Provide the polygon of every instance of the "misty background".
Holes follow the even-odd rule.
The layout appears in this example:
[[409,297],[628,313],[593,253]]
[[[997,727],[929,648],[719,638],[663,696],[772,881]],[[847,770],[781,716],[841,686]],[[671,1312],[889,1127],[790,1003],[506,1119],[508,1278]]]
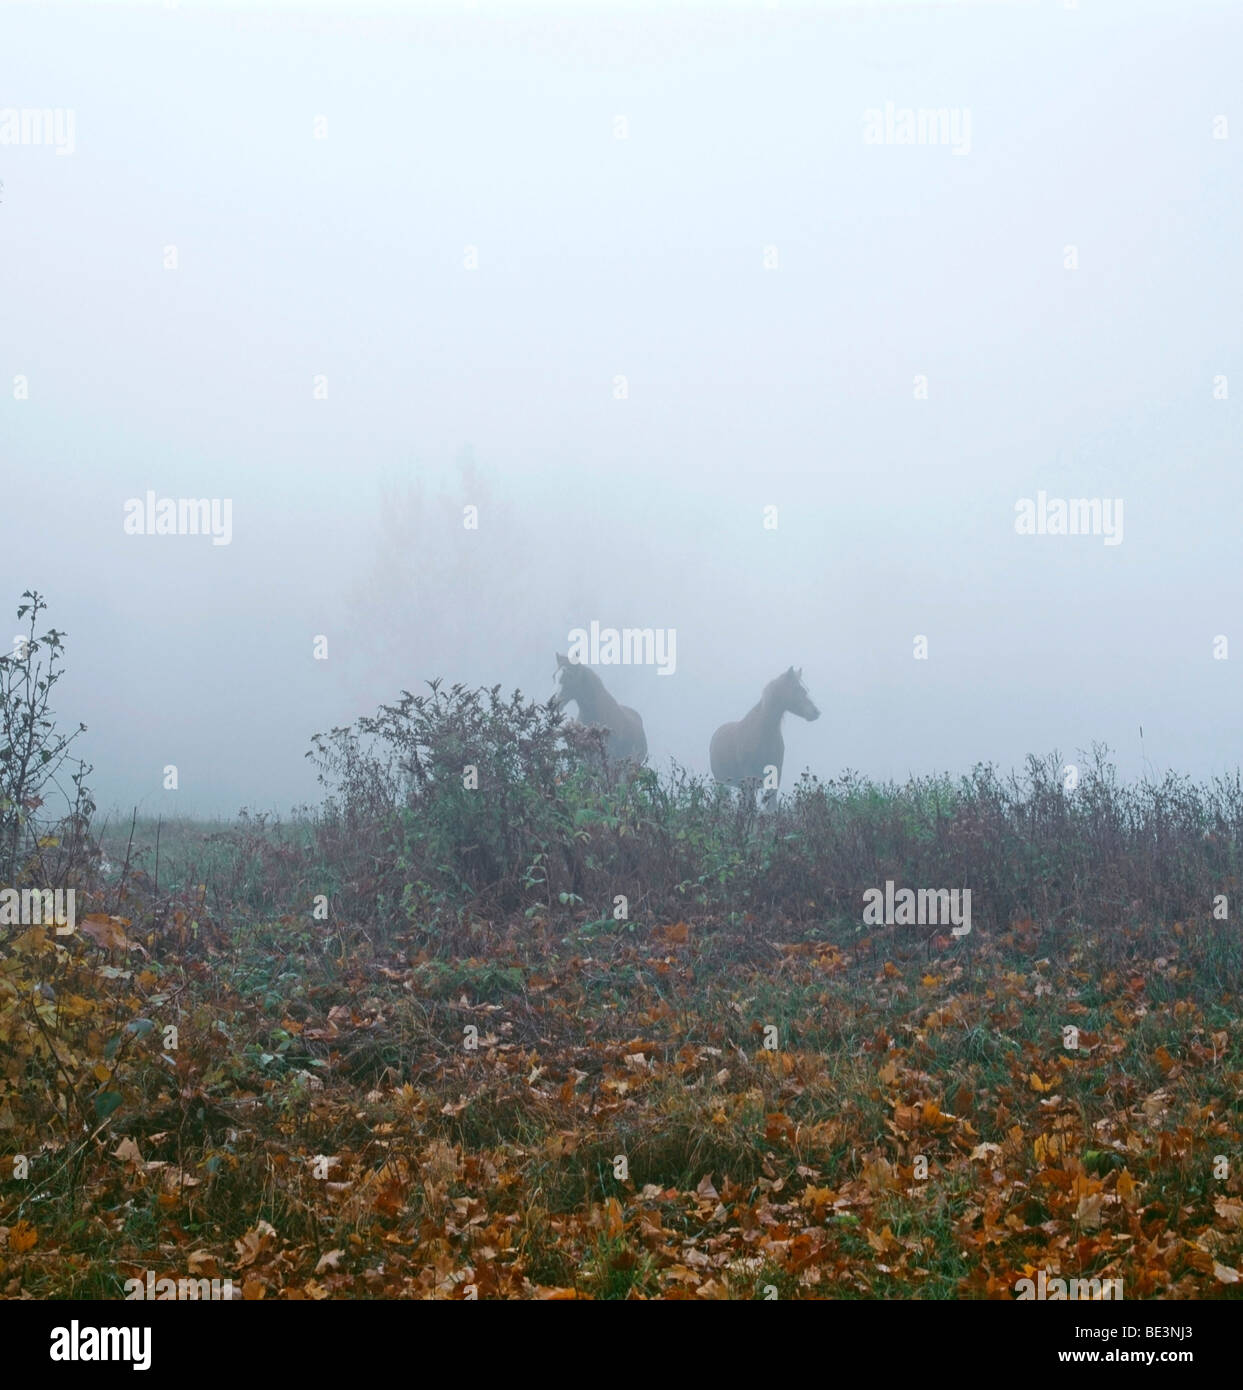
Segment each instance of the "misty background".
[[[599,668],[609,690],[644,716],[652,764],[706,770],[711,731],[753,706],[765,681],[796,664],[823,718],[785,721],[787,789],[802,769],[898,777],[1109,743],[1126,778],[1171,767],[1200,777],[1238,767],[1243,752],[1239,406],[1243,385],[1239,66],[1243,14],[1212,4],[579,6],[490,5],[209,7],[7,6],[0,18],[0,107],[72,109],[75,149],[0,144],[0,461],[4,506],[3,615],[33,586],[68,639],[68,671],[55,704],[64,724],[83,720],[99,803],[168,814],[283,808],[316,795],[308,739],[436,676],[547,697],[571,627],[676,628],[678,669]],[[1037,494],[1123,499],[1124,540],[1015,534],[1015,501]],[[232,499],[233,541],[123,533],[126,500],[156,495]],[[865,143],[865,113],[887,105],[970,111],[970,149]],[[167,763],[179,768],[180,791],[161,790]]]

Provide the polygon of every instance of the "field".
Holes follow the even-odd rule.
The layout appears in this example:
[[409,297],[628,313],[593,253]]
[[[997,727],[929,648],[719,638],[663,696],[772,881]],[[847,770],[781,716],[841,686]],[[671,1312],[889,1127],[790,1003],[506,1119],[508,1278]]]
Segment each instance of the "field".
[[[1015,1299],[1024,1279],[1121,1280],[1125,1297],[1237,1298],[1243,1260],[1238,895],[1243,795],[1235,782],[1117,784],[1103,752],[1074,764],[1033,758],[1026,770],[878,786],[850,773],[828,784],[804,778],[770,815],[692,777],[602,768],[585,736],[566,740],[556,712],[491,692],[436,688],[317,741],[325,802],[287,820],[95,822],[95,839],[42,835],[18,881],[78,888],[76,930],[26,924],[0,933],[0,1135],[9,1156],[0,1190],[0,1287],[8,1297],[120,1298],[129,1277],[228,1278],[244,1298]],[[887,885],[971,891],[969,932],[941,923],[864,922],[865,894]]]

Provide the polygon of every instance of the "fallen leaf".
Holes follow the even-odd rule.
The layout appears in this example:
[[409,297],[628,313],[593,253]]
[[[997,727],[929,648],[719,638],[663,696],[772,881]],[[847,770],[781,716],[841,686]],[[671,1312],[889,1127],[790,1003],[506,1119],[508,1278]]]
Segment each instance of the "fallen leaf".
[[129,950],[131,943],[123,928],[129,924],[128,919],[123,919],[103,914],[88,914],[79,922],[79,931],[102,949]]
[[[275,1229],[266,1220],[260,1220],[257,1225],[240,1238],[233,1242],[238,1255],[238,1268],[245,1268],[254,1263],[257,1258],[271,1247],[275,1240],[276,1234]],[[252,1296],[246,1293],[247,1298]]]
[[8,1248],[15,1253],[21,1254],[35,1247],[38,1240],[38,1230],[27,1221],[23,1219],[18,1221],[9,1231],[8,1240]]

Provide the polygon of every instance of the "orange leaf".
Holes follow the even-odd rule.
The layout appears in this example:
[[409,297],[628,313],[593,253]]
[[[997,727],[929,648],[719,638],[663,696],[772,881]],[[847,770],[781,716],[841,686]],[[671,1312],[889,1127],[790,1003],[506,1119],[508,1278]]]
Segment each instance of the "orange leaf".
[[38,1230],[24,1219],[19,1221],[10,1229],[8,1243],[10,1250],[20,1254],[31,1249],[38,1243]]
[[81,922],[79,930],[102,949],[109,950],[115,949],[124,950],[129,949],[130,943],[123,928],[128,922],[124,919],[101,914],[87,914]]
[[787,1116],[779,1112],[766,1115],[765,1139],[769,1142],[777,1142],[783,1139],[793,1139],[795,1132],[795,1127]]
[[615,1197],[610,1197],[605,1204],[606,1219],[605,1234],[608,1239],[618,1239],[624,1232],[624,1213],[620,1203]]

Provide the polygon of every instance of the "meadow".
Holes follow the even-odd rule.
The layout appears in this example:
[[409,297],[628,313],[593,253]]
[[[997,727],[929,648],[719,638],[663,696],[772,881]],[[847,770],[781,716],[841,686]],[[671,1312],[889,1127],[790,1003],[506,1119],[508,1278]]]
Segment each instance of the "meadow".
[[[993,769],[884,785],[852,772],[826,783],[804,775],[769,813],[711,782],[606,761],[602,734],[567,725],[555,704],[435,683],[313,743],[324,800],[285,818],[243,814],[230,821],[118,818],[21,829],[15,882],[76,887],[75,931],[26,924],[0,933],[0,1284],[7,1297],[122,1297],[127,1278],[230,1278],[244,1298],[1013,1299],[1023,1279],[1122,1280],[1125,1297],[1237,1298],[1243,1254],[1237,905],[1243,798],[1238,777],[1200,786],[1174,776],[1122,786],[1102,749],[1068,767],[1057,753],[1006,776]],[[865,894],[886,886],[971,891],[970,929],[864,920]]]

